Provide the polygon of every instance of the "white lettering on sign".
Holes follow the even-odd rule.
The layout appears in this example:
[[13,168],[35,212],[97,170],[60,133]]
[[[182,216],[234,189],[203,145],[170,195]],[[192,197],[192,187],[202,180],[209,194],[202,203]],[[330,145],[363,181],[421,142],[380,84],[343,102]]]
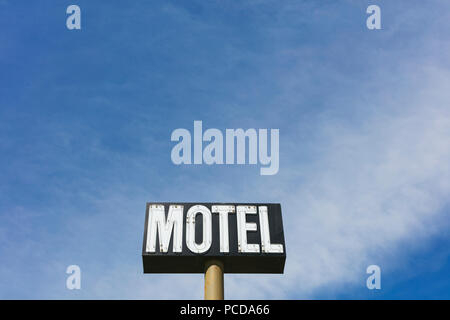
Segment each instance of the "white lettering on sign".
[[218,205],[216,206],[212,206],[212,212],[215,213],[219,213],[219,217],[220,239],[220,252],[224,253],[228,253],[229,251],[229,240],[228,219],[228,215],[229,213],[233,213],[235,212],[235,208],[234,206],[222,205]]
[[237,211],[238,245],[238,252],[242,252],[247,253],[249,252],[256,253],[260,252],[258,244],[247,244],[247,231],[257,231],[257,227],[256,223],[251,223],[246,221],[246,214],[256,214],[256,206],[237,206]]
[[262,247],[262,251],[266,253],[283,253],[283,246],[280,244],[272,244],[270,238],[269,226],[268,217],[268,213],[267,206],[260,206],[259,209],[259,217],[261,232]]
[[163,205],[150,205],[149,208],[148,231],[146,246],[146,252],[155,252],[156,240],[157,231],[159,236],[160,252],[167,252],[171,238],[172,230],[175,229],[174,233],[173,252],[182,252],[183,216],[183,206],[179,205],[173,205],[169,206],[169,211],[166,221],[165,213]]
[[[190,207],[186,214],[186,246],[191,252],[199,254],[207,252],[211,248],[212,242],[212,214],[219,214],[219,225],[220,253],[229,253],[229,215],[236,213],[237,229],[238,253],[283,253],[284,249],[282,244],[271,243],[269,224],[268,210],[267,206],[235,205],[212,205],[211,212],[205,205],[195,205]],[[146,252],[156,253],[157,234],[159,241],[159,253],[167,253],[169,249],[169,245],[173,234],[173,253],[182,253],[183,223],[183,205],[169,205],[167,217],[166,218],[164,205],[153,204],[149,205],[146,245]],[[259,221],[261,240],[261,251],[260,244],[247,242],[247,232],[258,232],[257,223],[247,221],[247,215],[259,215]],[[202,231],[203,237],[200,243],[196,243],[196,217],[201,214],[202,222]]]
[[[192,252],[197,253],[202,253],[208,251],[211,246],[212,234],[212,219],[210,210],[206,207],[202,205],[195,205],[190,208],[187,213],[186,220],[186,242],[187,246]],[[195,220],[197,214],[201,214],[203,218],[203,238],[200,244],[196,243],[195,238]]]

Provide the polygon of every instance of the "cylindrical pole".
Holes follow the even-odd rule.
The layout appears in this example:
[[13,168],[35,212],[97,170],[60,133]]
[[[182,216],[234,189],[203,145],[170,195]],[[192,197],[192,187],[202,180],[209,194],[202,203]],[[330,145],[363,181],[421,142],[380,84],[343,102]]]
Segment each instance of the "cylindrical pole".
[[213,261],[208,261],[205,267],[205,300],[224,300],[224,268],[222,262],[215,260],[211,260]]

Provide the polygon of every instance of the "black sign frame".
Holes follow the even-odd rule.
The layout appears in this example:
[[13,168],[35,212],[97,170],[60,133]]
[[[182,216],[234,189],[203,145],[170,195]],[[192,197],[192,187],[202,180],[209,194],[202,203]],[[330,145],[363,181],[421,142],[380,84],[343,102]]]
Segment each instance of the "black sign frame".
[[[149,202],[146,206],[144,238],[142,250],[142,256],[144,273],[204,273],[206,263],[210,260],[219,260],[224,264],[224,273],[284,273],[284,269],[286,257],[286,248],[281,210],[281,205],[277,203],[211,203]],[[262,252],[256,253],[246,253],[238,252],[237,229],[237,219],[235,214],[228,214],[229,248],[229,253],[220,252],[219,218],[218,214],[212,214],[212,243],[210,248],[207,252],[199,254],[191,252],[186,245],[185,239],[186,213],[194,205],[204,205],[211,211],[213,205],[252,206],[267,206],[270,237],[272,243],[282,244],[284,253],[266,253]],[[183,229],[182,252],[178,253],[173,253],[173,232],[167,252],[160,252],[158,234],[156,241],[156,253],[146,252],[146,245],[149,214],[149,205],[164,205],[166,219],[168,214],[169,205],[183,205]],[[257,231],[247,231],[247,242],[261,245],[259,214],[247,215],[247,222],[254,222],[257,226]],[[196,226],[196,239],[202,239],[201,215],[197,215]]]

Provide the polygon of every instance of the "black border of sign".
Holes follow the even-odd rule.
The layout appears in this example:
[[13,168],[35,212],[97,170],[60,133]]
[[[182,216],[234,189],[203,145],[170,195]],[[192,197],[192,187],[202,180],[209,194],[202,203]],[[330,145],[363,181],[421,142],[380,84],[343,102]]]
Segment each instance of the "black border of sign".
[[[284,269],[286,257],[286,248],[281,210],[281,205],[278,203],[234,203],[212,202],[208,203],[178,202],[147,202],[146,207],[144,233],[142,252],[143,269],[144,273],[203,273],[205,265],[208,260],[219,260],[224,264],[224,273],[268,273],[266,274],[284,273]],[[237,252],[237,240],[236,219],[236,215],[229,215],[230,253],[220,253],[219,244],[218,216],[213,213],[213,243],[209,251],[201,255],[190,252],[186,247],[185,242],[185,233],[186,213],[189,208],[195,205],[203,205],[207,207],[211,210],[211,205],[233,205],[268,206],[269,225],[272,243],[279,243],[283,245],[284,253],[249,253],[243,254]],[[183,248],[181,253],[173,253],[172,248],[173,236],[169,247],[168,253],[149,253],[145,251],[145,247],[147,235],[148,217],[148,209],[150,204],[157,204],[164,205],[166,216],[169,205],[183,205]],[[260,228],[258,215],[248,216],[247,221],[257,223],[257,232],[248,232],[248,243],[260,243]]]

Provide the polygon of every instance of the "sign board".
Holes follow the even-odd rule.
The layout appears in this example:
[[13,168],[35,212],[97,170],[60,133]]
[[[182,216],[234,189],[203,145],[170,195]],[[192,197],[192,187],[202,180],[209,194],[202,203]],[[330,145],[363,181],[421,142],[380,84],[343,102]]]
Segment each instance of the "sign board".
[[257,204],[205,203],[147,203],[142,257],[143,261],[144,273],[203,273],[207,261],[212,259],[222,261],[225,273],[283,273],[286,256],[286,252],[280,204]]

